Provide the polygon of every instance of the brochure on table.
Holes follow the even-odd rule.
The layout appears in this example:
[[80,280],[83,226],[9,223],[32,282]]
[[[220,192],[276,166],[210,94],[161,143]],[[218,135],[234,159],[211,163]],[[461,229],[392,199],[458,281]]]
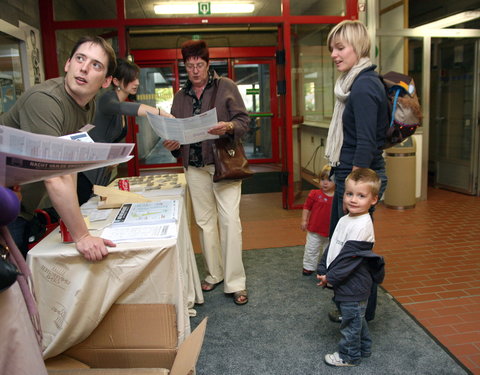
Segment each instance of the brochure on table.
[[178,221],[178,212],[179,200],[166,199],[160,201],[140,203],[129,203],[123,204],[114,221],[113,220],[113,225],[133,226],[134,225],[144,225],[174,222]]
[[165,199],[160,201],[139,203],[131,203],[123,204],[111,225],[103,230],[101,237],[109,239],[116,243],[125,242],[132,242],[153,240],[165,238],[175,238],[177,235],[177,225],[180,200]]

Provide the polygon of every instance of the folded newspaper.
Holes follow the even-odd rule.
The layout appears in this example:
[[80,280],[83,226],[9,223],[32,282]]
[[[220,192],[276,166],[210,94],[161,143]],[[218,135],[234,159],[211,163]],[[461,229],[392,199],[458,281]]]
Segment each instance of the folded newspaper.
[[32,133],[9,127],[0,124],[0,186],[7,186],[19,185],[39,181],[58,176],[126,162],[132,158],[130,154],[135,144],[123,143],[90,143]]

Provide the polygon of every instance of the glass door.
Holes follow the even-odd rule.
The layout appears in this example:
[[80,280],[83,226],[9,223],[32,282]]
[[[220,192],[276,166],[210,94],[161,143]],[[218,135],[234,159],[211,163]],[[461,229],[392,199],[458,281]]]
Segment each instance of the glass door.
[[250,117],[249,130],[244,139],[244,146],[247,158],[253,162],[267,162],[278,161],[278,144],[272,140],[278,139],[277,128],[274,124],[278,119],[277,106],[277,98],[275,92],[275,81],[273,65],[273,58],[271,61],[259,60],[242,60],[236,59],[233,63],[233,79],[238,87],[243,99]]
[[[176,77],[176,68],[174,63],[150,67],[142,67],[140,75],[140,84],[137,95],[137,101],[144,104],[161,108],[170,113],[177,82]],[[135,132],[134,139],[137,145],[136,149],[139,168],[149,168],[156,167],[160,164],[167,166],[178,165],[177,161],[168,150],[163,147],[161,139],[156,134],[150,126],[146,117],[137,117],[136,120],[138,127]]]
[[430,160],[429,171],[433,178],[435,185],[441,187],[474,195],[478,192],[476,170],[479,155],[478,142],[476,142],[479,104],[480,99],[478,93],[479,82],[478,49],[479,41],[474,39],[445,39],[432,39],[432,75],[430,123],[431,128],[430,145]]

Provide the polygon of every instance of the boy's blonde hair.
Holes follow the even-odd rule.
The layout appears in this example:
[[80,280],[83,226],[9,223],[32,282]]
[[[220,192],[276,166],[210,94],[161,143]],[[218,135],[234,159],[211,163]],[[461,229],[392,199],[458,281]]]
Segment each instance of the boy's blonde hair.
[[319,175],[319,178],[320,180],[327,179],[331,180],[330,179],[331,166],[327,164],[322,169]]
[[345,181],[345,185],[349,181],[365,183],[370,186],[372,195],[374,196],[378,196],[380,189],[381,185],[381,181],[376,172],[371,169],[367,168],[360,168],[351,172],[347,177]]
[[332,45],[338,41],[346,43],[352,46],[358,58],[369,57],[371,45],[370,37],[369,37],[367,29],[363,23],[357,20],[344,20],[335,26],[328,35],[327,40],[327,45],[331,53],[332,51]]

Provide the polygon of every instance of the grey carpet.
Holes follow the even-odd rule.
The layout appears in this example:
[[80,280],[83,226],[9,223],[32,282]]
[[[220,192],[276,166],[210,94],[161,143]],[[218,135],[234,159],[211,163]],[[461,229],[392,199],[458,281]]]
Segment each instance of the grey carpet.
[[[250,302],[243,306],[236,306],[231,296],[225,295],[221,285],[214,290],[204,294],[205,304],[196,306],[197,317],[191,319],[193,329],[205,316],[209,317],[204,343],[197,365],[197,375],[257,375],[364,374],[433,374],[469,374],[466,370],[459,364],[435,341],[383,290],[379,289],[377,316],[369,325],[374,344],[372,357],[363,360],[359,367],[336,368],[326,365],[323,360],[324,355],[336,351],[339,338],[339,324],[330,322],[326,314],[333,308],[332,291],[315,286],[315,275],[307,277],[302,275],[303,246],[244,251],[244,258]],[[204,274],[202,257],[197,256],[200,275]]]

